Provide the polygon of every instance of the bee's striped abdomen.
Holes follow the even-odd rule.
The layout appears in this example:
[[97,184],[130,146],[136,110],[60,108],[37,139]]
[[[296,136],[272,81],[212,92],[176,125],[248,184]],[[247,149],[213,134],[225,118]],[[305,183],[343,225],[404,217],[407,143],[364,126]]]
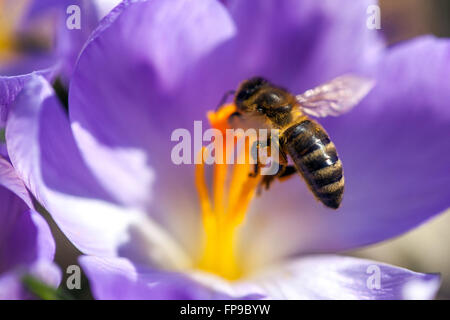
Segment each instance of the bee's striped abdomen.
[[283,134],[284,144],[285,151],[290,155],[295,165],[314,194],[320,201],[328,207],[336,209],[339,207],[343,196],[344,186],[344,181],[342,165],[338,157],[335,146],[330,140],[324,129],[318,124],[311,120],[305,120],[287,129]]

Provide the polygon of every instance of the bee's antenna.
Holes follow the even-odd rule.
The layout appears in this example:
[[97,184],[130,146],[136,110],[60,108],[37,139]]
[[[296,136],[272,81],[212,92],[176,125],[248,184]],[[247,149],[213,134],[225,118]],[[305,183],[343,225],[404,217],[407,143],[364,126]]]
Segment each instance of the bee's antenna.
[[215,110],[217,111],[228,99],[230,95],[234,95],[236,92],[236,90],[230,90],[226,92],[225,93],[219,103]]

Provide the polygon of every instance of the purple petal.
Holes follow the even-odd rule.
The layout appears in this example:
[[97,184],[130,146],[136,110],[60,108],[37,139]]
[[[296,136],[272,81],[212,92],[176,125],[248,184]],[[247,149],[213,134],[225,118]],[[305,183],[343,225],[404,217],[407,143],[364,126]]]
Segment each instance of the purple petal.
[[199,273],[190,275],[171,272],[165,272],[137,266],[125,259],[82,256],[80,262],[89,279],[95,299],[237,299],[247,298],[256,299],[263,297],[267,299],[432,299],[439,288],[440,276],[433,274],[421,274],[404,269],[372,261],[347,257],[331,256],[315,256],[307,257],[266,270],[247,278],[233,282],[229,282],[213,275]]
[[55,252],[55,244],[49,227],[44,219],[38,213],[34,211],[32,201],[23,183],[17,175],[11,165],[5,160],[0,157],[0,202],[2,205],[0,209],[0,273],[7,271],[22,265],[29,265],[37,260],[52,260]]
[[141,300],[145,299],[158,300],[175,299],[173,300],[212,299],[227,299],[232,298],[227,294],[207,287],[179,273],[159,271],[134,265],[128,259],[114,258],[102,258],[91,256],[81,256],[79,261],[87,275],[89,279],[93,294],[96,299],[131,300]]
[[[27,18],[29,18],[43,15],[51,11],[59,10],[63,10],[66,19],[67,18],[66,9],[71,5],[78,5],[84,12],[88,8],[95,8],[100,18],[107,14],[112,8],[118,4],[122,0],[32,0],[31,6],[28,10],[27,14]],[[82,11],[82,17],[84,15]]]
[[70,5],[70,4],[74,4],[79,5],[84,1],[82,0],[32,0],[29,8],[27,12],[27,18],[38,17],[53,10],[58,9],[64,9]]
[[[39,259],[50,261],[54,258],[55,244],[52,235],[48,226],[44,219],[36,212],[31,210],[22,211],[18,204],[14,204],[14,201],[21,201],[16,199],[8,198],[2,195],[2,199],[9,202],[1,202],[7,204],[2,210],[1,219],[3,223],[2,228],[1,242],[2,246],[0,253],[0,273],[5,272],[17,267],[30,265],[35,261]],[[3,212],[5,208],[9,211]],[[14,205],[19,208],[13,208]]]
[[[43,217],[35,211],[31,211],[31,218],[37,230],[36,246],[38,251],[37,257],[42,260],[47,260],[52,261],[55,253],[55,242],[52,235],[51,231],[47,223]],[[21,232],[24,232],[22,228]]]
[[[100,20],[100,16],[94,3],[92,0],[78,0],[76,1],[71,1],[66,5],[60,8],[62,17],[57,27],[58,32],[55,50],[57,56],[60,61],[62,66],[61,70],[63,82],[68,85],[75,67],[77,59],[83,47],[91,34],[97,26]],[[80,7],[81,23],[80,29],[68,29],[66,25],[66,20],[68,16],[66,12],[68,5],[77,5]]]
[[[25,206],[21,206],[21,208],[25,208],[26,210],[30,208],[34,208],[31,197],[26,189],[24,184],[17,175],[14,169],[9,162],[0,156],[0,185],[2,189],[8,191],[13,195],[21,199]],[[3,203],[8,204],[8,202],[6,201]]]
[[397,267],[373,261],[346,257],[323,255],[325,256],[313,256],[302,258],[261,273],[244,282],[248,286],[253,286],[254,290],[270,299],[364,299],[376,300],[387,299],[391,300],[404,299],[433,299],[440,287],[440,277],[436,274],[421,274]]
[[[27,73],[57,65],[59,68],[59,75],[64,83],[68,84],[79,53],[90,34],[96,27],[101,18],[96,3],[90,0],[33,0],[20,24],[20,30],[15,31],[25,34],[31,34],[36,33],[36,25],[45,24],[47,28],[45,29],[49,34],[39,34],[45,41],[52,42],[51,47],[46,50],[21,52],[20,57],[7,64],[1,66],[1,73],[4,75],[15,75]],[[80,29],[69,29],[66,24],[69,14],[66,10],[72,5],[77,5],[80,9],[81,24]],[[52,41],[54,37],[56,41]]]
[[[12,59],[8,59],[0,62],[0,74],[12,76],[29,73],[54,66],[56,61],[56,57],[51,49],[56,30],[55,26],[57,22],[55,15],[47,14],[51,12],[34,12],[32,7],[39,3],[43,4],[49,1],[39,1],[33,0],[31,1],[6,1],[6,11],[10,12],[14,15],[11,17],[12,29],[14,40],[22,43],[19,47],[14,49],[14,55]],[[33,39],[31,42],[29,38]]]
[[0,157],[0,283],[0,299],[18,299],[29,298],[21,283],[21,277],[26,273],[30,273],[50,285],[57,286],[60,280],[60,273],[57,267],[52,264],[55,251],[55,243],[48,225],[41,215],[34,211],[32,201],[23,183],[17,175],[10,163]]
[[[176,167],[170,164],[170,135],[173,129],[193,118],[192,109],[187,108],[182,113],[191,116],[186,118],[174,114],[184,109],[173,86],[181,86],[180,79],[200,59],[220,43],[233,35],[234,27],[224,8],[216,2],[202,0],[194,2],[179,0],[170,2],[156,1],[124,2],[107,17],[81,55],[70,88],[70,116],[75,136],[85,159],[102,185],[127,205],[145,207],[151,199],[151,187],[155,177],[151,167],[166,173]],[[168,128],[158,132],[154,129],[164,127]],[[116,188],[119,182],[125,187]]]
[[23,285],[22,278],[25,273],[31,275],[48,285],[56,288],[60,282],[62,277],[60,269],[52,262],[44,260],[40,260],[26,269],[12,271],[8,273],[0,275],[0,300],[13,300],[36,299]]
[[52,54],[44,53],[46,54],[40,54],[26,55],[21,58],[0,66],[0,74],[4,77],[14,77],[27,74],[36,71],[50,68],[59,67],[61,66],[57,64],[55,56]]
[[0,142],[0,156],[4,157],[5,158],[9,157],[7,155],[6,143],[5,145],[1,140]]
[[[345,73],[369,69],[377,60],[377,53],[383,52],[384,44],[377,32],[366,28],[367,7],[377,1],[373,0],[354,1],[348,0],[335,1],[293,0],[238,1],[225,1],[237,28],[235,37],[224,43],[203,59],[183,80],[183,95],[179,94],[179,104],[196,111],[202,108],[203,112],[214,109],[226,91],[236,88],[241,81],[253,76],[264,76],[276,84],[284,86],[293,92],[299,93]],[[193,113],[189,119],[202,119],[201,114]]]
[[[450,172],[450,139],[450,115],[448,106],[450,81],[450,41],[424,37],[392,48],[377,68],[377,86],[361,105],[345,116],[321,121],[335,143],[344,166],[346,189],[341,208],[336,212],[324,208],[312,196],[300,178],[274,185],[273,189],[255,203],[256,214],[252,216],[245,234],[252,234],[252,238],[247,241],[247,251],[257,258],[279,247],[279,242],[269,243],[265,239],[281,239],[283,250],[277,250],[278,254],[305,252],[330,252],[352,248],[384,240],[402,233],[427,220],[450,206],[450,176],[445,173]],[[254,246],[248,244],[253,239]],[[272,199],[277,199],[276,206]]]
[[[6,128],[6,139],[10,158],[18,174],[35,197],[52,215],[57,224],[70,240],[83,252],[102,256],[119,255],[131,256],[148,261],[151,257],[151,262],[162,260],[161,264],[167,265],[187,262],[181,251],[171,238],[151,220],[145,217],[142,212],[119,206],[112,196],[100,187],[84,163],[75,143],[68,120],[51,87],[43,77],[35,76],[25,86],[12,105]],[[119,182],[117,187],[121,188],[125,185]]]
[[115,7],[123,0],[94,0],[93,2],[100,17],[104,17],[105,16]]
[[14,76],[0,76],[0,128],[3,127],[6,120],[9,109],[9,105],[13,102],[18,94],[22,89],[25,83],[32,78],[33,75],[38,74],[50,79],[54,76],[55,69],[53,68],[43,70],[32,73]]
[[81,249],[87,252],[108,253],[117,250],[116,243],[121,240],[118,234],[123,235],[133,214],[128,215],[113,205],[114,201],[96,182],[85,166],[79,153],[71,132],[68,120],[57,100],[52,89],[46,80],[39,76],[35,76],[25,86],[11,107],[11,111],[6,125],[6,139],[10,158],[19,175],[36,198],[52,213],[55,220],[68,237]]

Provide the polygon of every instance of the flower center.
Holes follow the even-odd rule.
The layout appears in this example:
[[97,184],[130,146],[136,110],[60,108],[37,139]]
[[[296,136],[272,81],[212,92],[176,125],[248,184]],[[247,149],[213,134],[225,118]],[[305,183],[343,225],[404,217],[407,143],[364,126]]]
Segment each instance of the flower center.
[[[215,140],[214,149],[216,153],[219,148],[224,148],[222,154],[224,158],[222,163],[214,163],[213,173],[212,192],[210,197],[208,190],[205,175],[204,156],[206,148],[203,148],[200,155],[202,159],[201,163],[196,165],[195,181],[201,207],[203,225],[205,234],[204,249],[198,265],[200,269],[217,274],[231,280],[239,278],[242,273],[236,254],[237,231],[243,222],[250,203],[254,196],[256,188],[260,180],[260,176],[254,177],[248,176],[252,169],[250,162],[249,145],[254,142],[247,137],[232,137],[226,136],[225,132],[228,127],[228,118],[236,109],[232,103],[221,107],[217,112],[208,112],[208,118],[212,127],[221,131],[225,142],[222,146]],[[228,165],[225,160],[226,154],[225,149],[231,150],[225,146],[231,144],[236,145],[238,139],[245,139],[242,150],[237,150],[236,164]]]

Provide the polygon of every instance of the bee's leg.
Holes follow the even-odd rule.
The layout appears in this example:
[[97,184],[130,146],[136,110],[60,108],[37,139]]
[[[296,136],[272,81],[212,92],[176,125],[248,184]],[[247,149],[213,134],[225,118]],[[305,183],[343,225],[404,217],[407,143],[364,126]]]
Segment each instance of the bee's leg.
[[275,175],[267,175],[263,177],[258,187],[258,191],[257,189],[258,194],[258,196],[261,192],[264,185],[264,189],[267,190],[271,187],[270,186],[274,180],[275,180],[277,176]]
[[270,187],[270,186],[275,179],[282,181],[287,179],[297,172],[297,170],[295,166],[284,164],[286,165],[280,165],[280,167],[278,172],[274,175],[268,175],[263,177],[260,185],[264,185],[264,186],[267,191]]
[[260,164],[259,158],[260,150],[264,148],[268,148],[268,143],[266,140],[265,142],[258,140],[259,141],[255,141],[254,149],[255,148],[256,148],[253,153],[256,158],[256,161],[253,172],[249,173],[249,176],[254,178],[258,176],[260,172],[261,162]]
[[280,149],[279,160],[279,164],[278,165],[279,167],[278,172],[272,175],[264,175],[259,186],[258,187],[258,196],[261,192],[263,185],[266,190],[268,190],[269,189],[271,184],[278,178],[279,180],[280,176],[286,175],[285,174],[286,170],[291,171],[290,167],[293,167],[288,165],[288,162],[285,153],[281,150]]
[[225,92],[216,108],[216,111],[219,110],[222,105],[225,104],[225,103],[228,99],[230,95],[234,95],[236,91],[234,90],[230,90],[226,92]]
[[260,165],[259,162],[257,162],[254,167],[254,171],[249,173],[249,177],[256,178],[259,174],[260,169]]
[[280,181],[283,181],[288,179],[298,171],[296,167],[292,165],[287,165],[286,167],[285,165],[283,172],[279,173],[277,176]]

